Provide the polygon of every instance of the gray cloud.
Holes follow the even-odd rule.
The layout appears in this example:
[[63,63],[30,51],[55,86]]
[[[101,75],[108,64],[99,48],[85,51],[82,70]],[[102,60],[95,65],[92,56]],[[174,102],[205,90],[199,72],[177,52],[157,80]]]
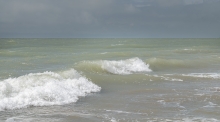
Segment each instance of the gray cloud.
[[219,23],[220,15],[219,0],[119,0],[66,0],[62,1],[58,0],[13,0],[2,0],[0,3],[0,37],[68,37],[142,37],[150,37],[148,38],[158,37],[219,37],[220,27],[220,21]]

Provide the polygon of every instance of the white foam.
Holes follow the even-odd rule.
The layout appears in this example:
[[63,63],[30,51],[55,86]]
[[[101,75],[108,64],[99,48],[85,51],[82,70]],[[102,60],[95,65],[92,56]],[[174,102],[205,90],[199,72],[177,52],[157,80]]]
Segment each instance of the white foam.
[[145,115],[149,115],[147,113],[133,112],[126,111],[116,110],[106,110],[104,111],[111,112],[112,112],[120,114],[136,114]]
[[109,52],[102,52],[104,53],[99,53],[102,54],[107,54]]
[[100,62],[101,64],[101,68],[111,73],[116,74],[120,74],[124,75],[131,74],[137,72],[150,72],[153,70],[149,69],[149,65],[144,63],[141,59],[137,58],[131,58],[131,59],[115,61],[112,61],[104,60]]
[[99,72],[106,72],[114,74],[122,75],[126,75],[136,73],[145,72],[149,72],[153,71],[148,67],[150,66],[141,60],[142,59],[136,58],[130,58],[130,59],[114,61],[116,60],[107,60],[89,61],[83,61],[79,63],[75,64],[79,67],[80,67],[84,70],[85,69],[89,71],[94,71],[98,73]]
[[213,102],[208,102],[208,105],[202,107],[212,107],[210,108],[215,107],[220,107],[216,105],[218,104],[211,103]]
[[218,122],[220,121],[214,118],[210,118],[198,117],[192,117],[188,118],[190,117],[185,118],[179,117],[175,117],[173,118],[146,118],[147,120],[147,122]]
[[174,78],[164,77],[162,75],[161,79],[168,81],[184,81],[182,79],[178,79]]
[[30,106],[39,106],[60,105],[67,104],[69,103],[76,102],[80,96],[85,96],[89,93],[93,92],[97,92],[101,90],[102,89],[98,86],[94,84],[86,78],[80,75],[76,70],[72,69],[71,70],[58,73],[50,72],[36,73],[32,73],[22,76],[15,78],[9,78],[2,81],[0,81],[0,111],[2,111],[6,109],[15,109],[22,108]]
[[180,120],[176,120],[175,122],[218,122],[220,121],[214,118],[207,118],[199,117],[195,117],[193,118],[184,118]]
[[157,77],[167,81],[184,81],[181,79],[173,78],[162,76],[154,75],[152,76]]
[[182,50],[188,51],[189,50],[194,51],[196,49],[186,49],[188,48]]
[[125,44],[111,44],[111,46],[120,46]]
[[216,73],[192,73],[188,74],[182,74],[182,76],[186,76],[200,78],[209,78],[216,79],[220,79],[220,74]]
[[9,118],[4,122],[16,122],[14,118]]
[[171,102],[172,101],[167,102],[164,100],[158,100],[157,102],[165,107],[176,107],[181,109],[185,109],[185,107],[180,105],[180,103],[178,102],[173,102],[175,101]]

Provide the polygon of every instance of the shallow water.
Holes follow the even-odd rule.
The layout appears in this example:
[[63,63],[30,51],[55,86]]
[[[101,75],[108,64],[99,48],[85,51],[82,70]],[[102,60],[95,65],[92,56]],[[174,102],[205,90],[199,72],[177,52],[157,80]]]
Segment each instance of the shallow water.
[[220,39],[0,39],[0,121],[13,122],[25,122],[34,121],[38,122],[51,121],[61,121],[65,122],[80,121],[84,122],[91,121],[97,122],[100,121],[120,122],[135,121],[143,122],[148,121],[174,121],[178,122],[193,121],[220,121],[220,81]]

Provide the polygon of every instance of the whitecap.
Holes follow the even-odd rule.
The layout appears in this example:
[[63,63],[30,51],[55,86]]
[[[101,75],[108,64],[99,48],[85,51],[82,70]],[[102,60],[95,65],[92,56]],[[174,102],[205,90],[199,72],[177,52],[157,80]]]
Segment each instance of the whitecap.
[[124,75],[131,74],[137,72],[149,72],[153,71],[149,68],[149,65],[144,63],[141,59],[137,58],[133,58],[129,59],[116,61],[112,61],[104,60],[100,62],[101,64],[101,68],[111,73],[116,74],[120,74]]

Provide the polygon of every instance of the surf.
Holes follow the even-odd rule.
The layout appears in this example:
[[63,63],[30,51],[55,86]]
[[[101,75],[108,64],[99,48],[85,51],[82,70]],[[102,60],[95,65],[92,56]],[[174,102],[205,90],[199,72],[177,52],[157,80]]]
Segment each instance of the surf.
[[9,109],[13,109],[26,108],[32,106],[41,106],[60,105],[77,102],[78,99],[87,95],[94,92],[98,92],[102,89],[101,88],[93,83],[85,77],[83,76],[74,69],[64,71],[57,73],[49,71],[48,71],[41,73],[32,73],[15,78],[9,78],[2,81],[0,81],[0,111],[6,110]]

